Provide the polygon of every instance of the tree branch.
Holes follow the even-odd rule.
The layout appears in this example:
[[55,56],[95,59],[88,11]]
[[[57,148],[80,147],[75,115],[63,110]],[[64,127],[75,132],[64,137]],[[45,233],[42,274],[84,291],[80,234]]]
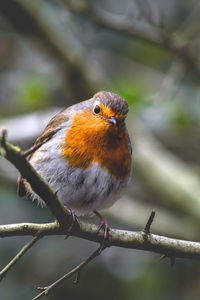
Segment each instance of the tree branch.
[[[111,239],[109,246],[115,246],[119,247],[132,249],[136,249],[153,252],[157,253],[164,254],[168,257],[186,258],[195,259],[200,259],[200,243],[196,242],[181,240],[153,234],[146,235],[143,231],[135,232],[137,231],[130,231],[114,229],[111,229],[110,233]],[[36,234],[39,229],[43,236],[50,235],[66,235],[66,231],[60,227],[58,223],[54,222],[54,223],[39,224],[29,223],[12,224],[4,225],[0,225],[0,237],[23,236],[32,235]],[[103,230],[97,235],[97,225],[87,223],[80,220],[80,229],[74,227],[70,235],[88,240],[95,242],[100,242],[103,236]]]

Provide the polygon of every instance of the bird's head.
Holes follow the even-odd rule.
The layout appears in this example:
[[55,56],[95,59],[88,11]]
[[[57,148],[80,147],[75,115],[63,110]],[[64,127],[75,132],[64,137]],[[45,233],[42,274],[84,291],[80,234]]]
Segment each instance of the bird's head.
[[89,107],[92,108],[92,112],[96,119],[97,119],[103,123],[106,127],[119,127],[123,125],[128,112],[128,105],[126,101],[122,98],[116,94],[109,92],[102,91],[97,93],[93,96],[91,103],[93,107]]
[[93,162],[98,163],[105,168],[117,178],[122,178],[130,173],[131,153],[129,137],[125,124],[125,119],[128,112],[128,105],[124,99],[117,95],[109,92],[102,91],[95,94],[91,99],[78,103],[70,108],[70,112],[72,119],[71,127],[66,130],[65,140],[62,146],[62,153],[70,166],[77,167],[86,168]]
[[73,122],[72,123],[72,127],[78,131],[84,133],[84,132],[91,136],[94,135],[103,136],[107,133],[112,135],[118,134],[125,129],[125,119],[127,115],[128,111],[128,105],[126,101],[118,95],[110,92],[101,91],[97,93],[90,99],[82,102],[73,106],[72,115]]

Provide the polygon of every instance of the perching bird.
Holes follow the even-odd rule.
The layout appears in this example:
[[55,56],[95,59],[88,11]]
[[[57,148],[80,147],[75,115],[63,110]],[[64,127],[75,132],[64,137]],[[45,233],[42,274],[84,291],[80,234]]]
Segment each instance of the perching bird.
[[[126,101],[118,95],[108,92],[102,91],[97,93],[90,99],[74,105],[59,113],[51,119],[41,135],[37,139],[34,145],[36,150],[28,157],[29,162],[57,194],[58,197],[68,209],[74,211],[77,216],[90,214],[93,211],[101,220],[100,229],[103,224],[105,232],[104,236],[106,239],[108,227],[106,220],[97,212],[113,205],[127,186],[130,178],[131,168],[131,145],[125,122],[128,111],[128,106]],[[30,185],[21,176],[18,181],[18,192],[19,196],[27,196],[44,204],[43,200],[35,193],[31,189]]]

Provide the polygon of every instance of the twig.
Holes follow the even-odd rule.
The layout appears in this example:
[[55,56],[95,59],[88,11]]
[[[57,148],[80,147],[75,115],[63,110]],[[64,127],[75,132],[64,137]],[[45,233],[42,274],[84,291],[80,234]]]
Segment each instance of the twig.
[[5,149],[5,144],[7,133],[7,129],[2,129],[2,138],[0,140],[0,154],[1,156],[5,156],[6,155],[5,151],[4,147]]
[[10,262],[0,271],[0,281],[5,277],[7,273],[18,261],[36,242],[42,237],[41,232],[39,232],[24,246]]
[[2,133],[1,146],[4,147],[5,147],[5,145],[7,134],[7,129],[3,128],[5,129],[2,129]]
[[[100,249],[100,247],[96,250],[82,262],[77,266],[69,272],[60,278],[52,284],[46,287],[39,287],[36,289],[41,290],[43,291],[31,300],[36,300],[44,296],[49,294],[50,291],[63,281],[67,279],[76,273],[77,273],[77,277],[75,283],[77,284],[79,280],[80,276],[80,273],[83,268],[92,260],[99,255]],[[101,250],[103,250],[102,248]]]
[[155,213],[154,209],[151,213],[149,218],[146,224],[144,230],[143,228],[143,232],[146,234],[149,234],[150,232],[150,228],[154,219],[155,215]]

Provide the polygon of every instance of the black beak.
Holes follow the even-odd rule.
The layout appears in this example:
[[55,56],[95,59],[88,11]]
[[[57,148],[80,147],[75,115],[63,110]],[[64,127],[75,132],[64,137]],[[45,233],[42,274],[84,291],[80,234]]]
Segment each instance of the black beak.
[[108,122],[114,125],[117,125],[117,119],[115,117],[111,117],[107,119]]

